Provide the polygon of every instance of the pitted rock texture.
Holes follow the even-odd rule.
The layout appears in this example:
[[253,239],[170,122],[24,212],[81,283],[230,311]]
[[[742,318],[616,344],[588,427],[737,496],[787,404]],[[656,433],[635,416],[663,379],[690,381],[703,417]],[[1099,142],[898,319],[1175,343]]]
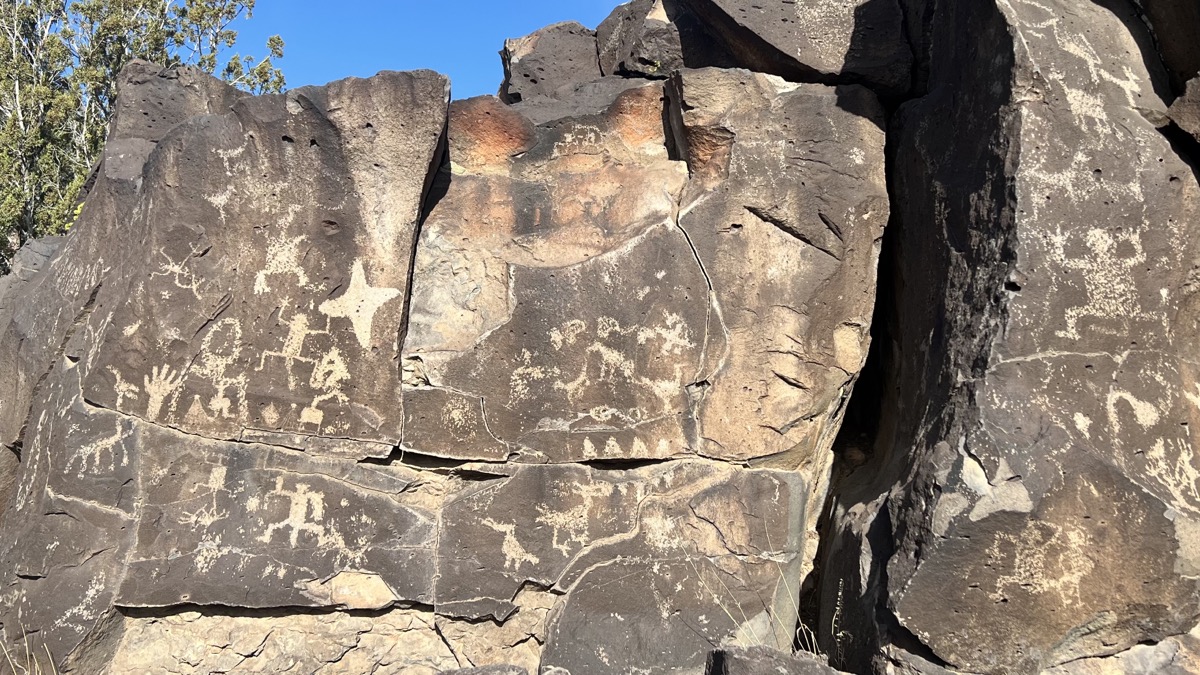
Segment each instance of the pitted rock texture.
[[122,73],[117,116],[78,222],[64,238],[30,243],[0,287],[0,639],[16,654],[28,643],[62,672],[523,673],[1169,673],[1195,670],[1200,609],[1200,465],[1197,461],[1197,183],[1191,10],[1165,2],[634,0],[593,30],[566,22],[505,43],[500,94],[450,102],[448,80],[432,72],[390,73],[253,98],[194,70],[134,62]]
[[722,44],[714,39],[703,22],[689,12],[682,0],[637,0],[618,7],[596,30],[600,69],[606,75],[619,74],[651,78],[665,78],[679,68],[708,66],[729,67],[736,65],[734,58]]

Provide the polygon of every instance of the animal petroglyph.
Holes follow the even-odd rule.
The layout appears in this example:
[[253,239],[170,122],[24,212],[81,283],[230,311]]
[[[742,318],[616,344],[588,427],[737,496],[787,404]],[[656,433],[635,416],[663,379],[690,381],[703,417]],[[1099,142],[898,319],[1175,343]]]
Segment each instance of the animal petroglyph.
[[140,390],[135,384],[125,381],[119,371],[109,365],[106,370],[113,376],[114,380],[113,388],[116,395],[116,404],[118,408],[123,408],[125,398],[136,399],[140,394]]
[[505,568],[511,570],[517,570],[522,564],[527,563],[535,565],[539,563],[540,559],[526,550],[515,535],[516,525],[511,523],[500,523],[488,517],[480,521],[484,525],[503,534],[502,552],[505,557]]
[[[574,549],[587,545],[589,541],[588,526],[593,516],[594,504],[598,499],[610,498],[614,490],[613,486],[602,484],[578,485],[566,485],[557,482],[548,488],[560,497],[555,501],[556,505],[571,504],[569,509],[551,508],[545,504],[538,504],[536,522],[552,530],[552,547],[564,554],[568,554]],[[623,485],[615,489],[623,489]]]
[[[571,402],[579,400],[591,386],[599,382],[629,381],[651,391],[662,402],[663,412],[669,412],[683,385],[685,365],[677,362],[672,364],[673,378],[655,379],[640,373],[634,356],[628,353],[630,345],[637,349],[649,347],[663,357],[677,357],[696,346],[689,328],[681,315],[663,309],[660,322],[654,325],[623,327],[616,318],[600,316],[595,322],[594,331],[588,322],[572,320],[552,329],[548,334],[551,345],[556,352],[582,344],[585,357],[581,371],[573,378],[565,381],[557,367],[532,366],[532,354],[525,350],[522,355],[523,365],[513,371],[512,390],[514,400],[528,397],[529,383],[554,378],[552,388],[565,392]],[[654,364],[659,359],[650,354],[647,361]],[[595,340],[587,341],[588,333],[594,333]]]
[[87,474],[95,474],[113,471],[118,464],[124,466],[128,464],[128,454],[120,450],[120,446],[132,435],[132,429],[126,429],[120,420],[116,420],[114,432],[109,435],[79,446],[68,461],[66,467],[68,471],[77,466],[77,477],[82,478]]

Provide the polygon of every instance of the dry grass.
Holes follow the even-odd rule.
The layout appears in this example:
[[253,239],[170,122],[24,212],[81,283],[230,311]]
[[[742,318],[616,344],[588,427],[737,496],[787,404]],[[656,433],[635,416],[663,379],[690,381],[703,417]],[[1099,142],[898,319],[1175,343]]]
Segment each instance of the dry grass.
[[13,655],[4,643],[0,641],[0,650],[3,654],[4,660],[0,664],[6,665],[12,675],[58,675],[53,658],[47,646],[43,642],[42,649],[43,654],[30,646],[27,634],[23,642],[23,654]]

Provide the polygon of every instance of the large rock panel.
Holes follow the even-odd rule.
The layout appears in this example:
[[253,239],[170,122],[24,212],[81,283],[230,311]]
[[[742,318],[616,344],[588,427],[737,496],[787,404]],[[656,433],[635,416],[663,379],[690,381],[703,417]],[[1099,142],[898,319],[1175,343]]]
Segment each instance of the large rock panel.
[[[378,312],[362,274],[374,265],[405,290],[417,222],[445,119],[446,80],[432,73],[390,74],[263,98],[248,98],[196,70],[162,70],[137,62],[122,74],[123,96],[110,143],[79,221],[38,274],[11,283],[23,297],[5,317],[14,348],[2,374],[18,384],[15,398],[5,401],[6,433],[20,440],[21,461],[3,525],[0,624],[7,642],[45,647],[58,659],[110,637],[114,607],[138,605],[311,606],[373,609],[432,598],[434,520],[429,509],[442,474],[415,481],[409,471],[301,454],[285,446],[327,455],[388,455],[401,433],[398,350],[404,307]],[[372,431],[356,435],[306,428],[298,398],[316,388]],[[372,376],[343,391],[353,366],[338,354],[370,354]],[[313,173],[305,185],[285,181],[288,164]],[[304,251],[299,246],[317,233],[342,242]],[[363,386],[375,386],[377,415],[359,403]],[[388,315],[388,328],[367,332],[371,312]],[[269,245],[272,236],[295,247],[291,259]],[[322,313],[328,321],[305,325],[305,310]],[[248,434],[279,446],[234,442]],[[383,169],[400,169],[404,179],[382,180]]]
[[[819,627],[838,620],[825,639],[831,650],[848,645],[841,635],[880,632],[896,653],[912,652],[914,660],[961,671],[1029,673],[1111,655],[1189,631],[1200,608],[1195,572],[1198,461],[1194,436],[1195,265],[1200,184],[1157,125],[1166,108],[1164,78],[1144,26],[1126,3],[1013,2],[979,8],[939,2],[931,6],[933,35],[972,36],[968,42],[933,39],[929,95],[902,107],[895,123],[897,220],[891,345],[884,351],[889,388],[872,460],[845,483],[832,510],[842,537],[832,544]],[[855,670],[870,668],[869,639],[852,644]],[[863,598],[860,619],[842,611],[844,597]],[[877,621],[879,606],[895,612],[896,625]]]
[[[426,181],[444,123],[448,84],[440,75],[392,73],[238,103],[230,115],[194,118],[160,145],[146,171],[146,193],[134,224],[145,252],[136,275],[122,275],[129,288],[99,296],[93,315],[108,328],[85,386],[95,404],[210,438],[266,440],[301,449],[353,456],[385,456],[400,438],[398,344],[405,317],[410,263]],[[310,445],[310,437],[347,441]],[[230,181],[214,186],[213,175]]]
[[21,444],[35,387],[47,375],[72,331],[92,309],[105,269],[127,264],[132,248],[111,247],[113,236],[127,237],[123,230],[132,219],[142,194],[142,169],[155,145],[181,123],[194,116],[225,113],[244,94],[192,67],[166,69],[136,60],[121,72],[118,85],[122,95],[115,104],[110,135],[75,227],[80,234],[65,238],[48,264],[50,272],[30,278],[20,292],[22,301],[10,300],[0,316],[0,330],[4,331],[0,348],[0,444],[12,446]]
[[695,449],[705,455],[802,470],[810,477],[808,558],[815,554],[817,523],[827,492],[832,447],[848,398],[867,355],[880,241],[889,211],[883,168],[882,111],[871,92],[857,86],[794,85],[774,77],[735,70],[680,71],[670,82],[673,136],[681,155],[687,157],[694,178],[681,206],[680,224],[706,274],[719,340],[710,340],[704,379],[694,389]]

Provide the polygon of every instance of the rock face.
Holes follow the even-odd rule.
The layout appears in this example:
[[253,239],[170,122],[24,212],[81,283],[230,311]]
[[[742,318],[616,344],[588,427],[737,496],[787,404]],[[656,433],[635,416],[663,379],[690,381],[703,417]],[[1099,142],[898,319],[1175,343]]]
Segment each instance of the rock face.
[[802,81],[859,82],[870,86],[882,95],[900,95],[909,91],[913,56],[906,38],[902,4],[896,0],[782,0],[774,2],[752,2],[745,0],[683,0],[684,4],[728,44],[738,62],[752,68]]
[[[888,131],[894,144],[895,251],[888,348],[881,353],[885,395],[874,404],[880,420],[872,459],[839,486],[824,568],[872,559],[823,581],[824,623],[842,608],[828,641],[857,654],[855,670],[870,669],[872,640],[886,645],[874,667],[889,661],[924,673],[937,664],[953,671],[1029,673],[1134,658],[1130,649],[1190,631],[1200,610],[1196,576],[1197,493],[1194,280],[1200,187],[1186,157],[1155,126],[1168,102],[1157,92],[1170,91],[1149,35],[1127,4],[1034,2],[998,2],[985,12],[932,2],[929,92],[900,108]],[[970,46],[937,35],[974,35]]]
[[559,89],[600,77],[601,73],[597,56],[595,32],[575,22],[564,22],[547,27],[523,38],[507,40],[501,53],[506,77],[501,88],[501,99],[511,103],[540,96],[553,97]]
[[820,672],[996,673],[1187,672],[1197,657],[1200,508],[1195,297],[1200,191],[1190,153],[1194,103],[1183,37],[1199,27],[1170,4],[1041,2],[634,0],[593,30],[567,22],[506,43],[501,94],[450,102],[448,80],[432,72],[390,73],[253,98],[194,70],[135,62],[124,71],[108,144],[78,223],[64,239],[30,244],[0,285],[0,444],[0,597],[0,639],[46,654],[60,672],[697,673]]
[[1200,74],[1200,4],[1175,0],[1134,0],[1135,5],[1153,33],[1155,44],[1170,78],[1171,86],[1178,92],[1186,82]]

